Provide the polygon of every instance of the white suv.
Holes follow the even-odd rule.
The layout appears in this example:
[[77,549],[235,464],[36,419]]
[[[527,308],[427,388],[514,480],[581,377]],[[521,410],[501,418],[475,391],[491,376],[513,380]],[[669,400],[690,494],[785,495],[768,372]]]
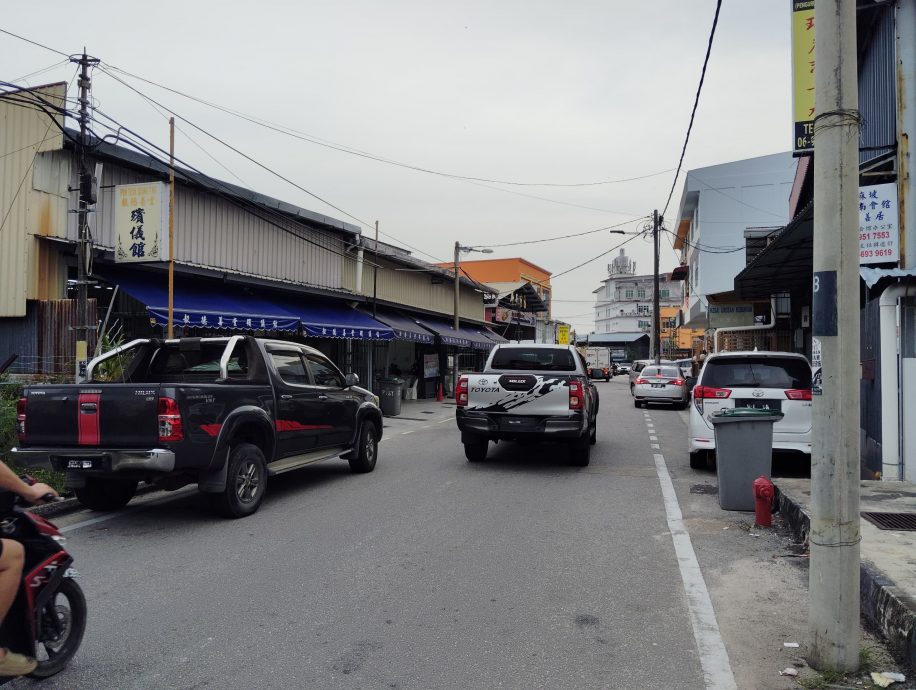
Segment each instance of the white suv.
[[773,450],[792,451],[811,455],[812,400],[810,363],[802,354],[783,352],[755,351],[751,352],[721,352],[708,355],[692,392],[692,403],[689,407],[688,435],[691,468],[700,469],[706,466],[707,459],[715,449],[715,438],[710,416],[721,409],[737,407],[751,407],[781,411],[785,417],[773,426]]

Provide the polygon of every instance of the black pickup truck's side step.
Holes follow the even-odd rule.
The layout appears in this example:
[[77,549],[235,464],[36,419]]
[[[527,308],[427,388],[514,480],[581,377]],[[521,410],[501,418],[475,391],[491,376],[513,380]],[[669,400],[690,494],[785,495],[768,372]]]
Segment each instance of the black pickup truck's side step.
[[317,450],[309,453],[300,454],[280,459],[267,465],[268,475],[273,476],[289,471],[297,469],[316,462],[337,457],[349,450],[346,446],[337,446]]

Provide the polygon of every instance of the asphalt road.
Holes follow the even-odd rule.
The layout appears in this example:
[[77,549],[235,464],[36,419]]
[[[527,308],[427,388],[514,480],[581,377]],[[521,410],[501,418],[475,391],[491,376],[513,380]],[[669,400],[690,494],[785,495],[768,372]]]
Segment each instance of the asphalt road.
[[[66,532],[89,604],[90,617],[83,645],[69,668],[40,688],[552,688],[716,688],[739,687],[786,688],[774,668],[783,663],[781,641],[799,635],[805,618],[768,618],[764,642],[773,649],[768,658],[759,634],[748,634],[748,626],[769,608],[750,606],[755,579],[765,578],[764,598],[803,582],[803,574],[791,565],[770,563],[777,536],[752,537],[753,514],[724,514],[702,486],[715,486],[715,473],[693,472],[687,465],[684,413],[667,409],[634,410],[624,377],[598,384],[602,399],[597,443],[588,468],[571,467],[563,447],[498,444],[484,463],[466,462],[450,407],[416,419],[393,419],[386,431],[376,472],[353,476],[344,460],[317,465],[271,480],[265,503],[257,514],[235,522],[211,517],[194,489],[137,498],[125,511],[110,516],[81,512],[55,520]],[[713,613],[711,624],[701,602],[707,581]],[[683,522],[671,521],[673,506],[684,510]],[[726,650],[716,651],[720,620]],[[39,687],[34,681],[19,680],[11,688]],[[684,543],[700,564],[692,569]]]

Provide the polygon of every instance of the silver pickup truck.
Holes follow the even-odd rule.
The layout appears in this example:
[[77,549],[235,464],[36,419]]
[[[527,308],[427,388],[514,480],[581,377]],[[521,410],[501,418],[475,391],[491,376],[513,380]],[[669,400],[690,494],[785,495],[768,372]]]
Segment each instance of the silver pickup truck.
[[562,345],[528,344],[506,344],[493,347],[483,372],[461,375],[456,390],[456,421],[461,433],[467,459],[472,462],[486,459],[489,441],[512,440],[554,441],[569,444],[572,462],[582,467],[589,464],[591,446],[596,442],[597,418],[599,403],[597,390],[589,380],[586,363],[575,347]]

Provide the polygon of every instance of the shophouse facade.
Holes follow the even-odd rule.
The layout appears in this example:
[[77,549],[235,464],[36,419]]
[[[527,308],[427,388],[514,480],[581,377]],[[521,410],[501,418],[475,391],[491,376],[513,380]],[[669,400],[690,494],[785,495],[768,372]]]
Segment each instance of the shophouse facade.
[[[860,378],[860,442],[863,478],[916,481],[916,339],[916,303],[913,282],[916,271],[916,214],[911,210],[916,202],[916,180],[910,171],[909,148],[900,144],[916,137],[916,107],[911,96],[916,90],[916,0],[901,0],[895,3],[862,4],[857,8],[858,108],[861,119],[859,142],[861,314],[860,367],[850,367],[850,372]],[[813,262],[814,190],[813,159],[810,151],[799,151],[799,164],[788,203],[791,221],[767,236],[765,245],[734,280],[736,293],[746,299],[782,298],[793,331],[790,347],[817,362],[811,330]],[[872,208],[877,196],[879,202],[888,201],[887,208]]]
[[[462,272],[476,281],[486,285],[493,291],[487,303],[487,317],[494,331],[512,341],[524,341],[548,343],[557,343],[557,322],[551,319],[552,310],[550,272],[528,260],[520,257],[478,260],[461,260],[460,267]],[[438,264],[445,268],[450,264]]]
[[[460,282],[462,331],[455,334],[448,324],[453,312],[453,285],[445,271],[394,248],[386,249],[363,237],[359,227],[176,165],[174,216],[174,310],[171,323],[177,335],[252,334],[303,340],[332,356],[345,371],[353,371],[369,386],[390,371],[392,357],[405,362],[411,356],[410,370],[423,372],[424,355],[436,354],[437,368],[427,356],[426,372],[442,378],[449,354],[483,351],[501,338],[485,330],[484,286],[464,277]],[[63,375],[73,371],[78,224],[80,134],[68,128],[53,106],[65,103],[66,85],[56,84],[0,96],[0,155],[4,165],[0,185],[0,207],[9,210],[0,241],[0,355],[18,354],[13,373]],[[89,207],[90,249],[86,263],[89,273],[89,336],[91,354],[100,331],[123,338],[162,336],[168,328],[167,261],[124,262],[124,229],[117,219],[122,204],[163,203],[161,193],[170,169],[157,150],[92,137],[85,149],[85,171],[99,171],[97,201]]]
[[[788,222],[788,201],[796,165],[791,153],[786,152],[695,169],[687,173],[674,223],[674,249],[680,253],[682,265],[686,267],[682,306],[683,317],[680,325],[706,331],[708,349],[742,347],[755,344],[755,328],[765,332],[774,321],[774,311],[769,301],[749,302],[737,300],[734,294],[734,278],[746,265],[745,232],[770,231]],[[760,340],[759,345],[769,347],[772,343]],[[720,338],[730,338],[717,344],[717,330]]]

